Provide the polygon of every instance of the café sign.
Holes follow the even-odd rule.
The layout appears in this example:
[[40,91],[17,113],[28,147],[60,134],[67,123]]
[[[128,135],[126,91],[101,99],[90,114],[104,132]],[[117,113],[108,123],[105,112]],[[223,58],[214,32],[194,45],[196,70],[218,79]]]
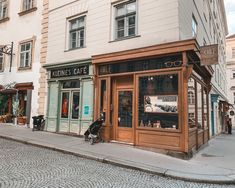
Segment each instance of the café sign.
[[218,44],[214,44],[216,45],[211,45],[203,46],[200,48],[201,62],[202,65],[209,65],[218,64]]
[[89,75],[89,65],[82,65],[84,66],[80,66],[66,67],[58,69],[51,70],[51,78],[69,77],[76,76]]

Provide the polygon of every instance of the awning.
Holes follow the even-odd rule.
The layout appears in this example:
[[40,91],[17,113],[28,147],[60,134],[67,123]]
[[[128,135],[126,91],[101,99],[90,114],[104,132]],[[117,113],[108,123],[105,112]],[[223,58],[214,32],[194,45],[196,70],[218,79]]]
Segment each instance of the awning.
[[16,91],[32,90],[34,89],[33,83],[31,82],[27,82],[29,83],[14,83],[10,86],[12,87],[9,87],[10,84],[9,84],[5,87],[1,85],[0,86],[0,93],[5,94],[14,94],[18,92]]

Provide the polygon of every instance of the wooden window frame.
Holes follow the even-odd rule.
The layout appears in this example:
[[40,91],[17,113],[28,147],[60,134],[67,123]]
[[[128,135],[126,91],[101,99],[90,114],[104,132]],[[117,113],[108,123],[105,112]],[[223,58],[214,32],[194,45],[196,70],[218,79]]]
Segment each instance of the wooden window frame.
[[26,7],[25,9],[24,5],[25,1],[26,3],[30,3],[27,1],[30,1],[30,0],[22,0],[21,3],[21,11],[17,14],[20,16],[22,16],[35,11],[37,10],[36,4],[36,0],[31,0],[31,1],[31,5],[32,4],[29,8]]

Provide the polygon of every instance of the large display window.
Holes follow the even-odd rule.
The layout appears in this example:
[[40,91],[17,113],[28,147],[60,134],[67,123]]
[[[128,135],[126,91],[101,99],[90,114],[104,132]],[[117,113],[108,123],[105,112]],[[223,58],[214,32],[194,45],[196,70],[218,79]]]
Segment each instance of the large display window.
[[170,129],[179,129],[178,122],[178,105],[179,101],[178,94],[178,74],[165,74],[163,75],[157,75],[143,76],[139,77],[139,84],[138,107],[138,123],[139,127],[157,128]]

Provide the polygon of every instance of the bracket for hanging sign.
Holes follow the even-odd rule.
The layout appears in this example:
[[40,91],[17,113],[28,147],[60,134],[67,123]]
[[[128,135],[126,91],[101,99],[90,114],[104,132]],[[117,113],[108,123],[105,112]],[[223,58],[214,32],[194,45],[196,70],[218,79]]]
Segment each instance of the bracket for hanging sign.
[[14,53],[13,55],[13,42],[11,42],[11,44],[0,47],[0,53],[2,53],[10,56],[10,67],[9,72],[11,72],[13,57]]

